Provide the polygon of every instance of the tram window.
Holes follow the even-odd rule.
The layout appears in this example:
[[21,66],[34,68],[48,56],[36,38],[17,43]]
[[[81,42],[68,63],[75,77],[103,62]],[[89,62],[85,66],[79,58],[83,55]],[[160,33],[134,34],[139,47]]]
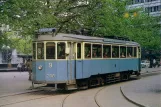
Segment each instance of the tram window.
[[126,47],[120,46],[120,58],[126,58]]
[[78,43],[77,46],[77,58],[80,59],[81,57],[81,43]]
[[137,57],[137,48],[135,46],[134,49],[133,56],[136,57]]
[[85,44],[85,58],[91,58],[91,44]]
[[119,56],[119,47],[117,46],[112,46],[112,57],[114,58],[118,58]]
[[95,58],[102,58],[102,46],[103,45],[93,44],[92,49],[92,57]]
[[127,57],[132,57],[133,50],[132,47],[127,47]]
[[44,59],[44,43],[37,43],[37,59]]
[[49,43],[46,43],[46,59],[55,59],[55,43],[51,42],[47,42]]
[[33,59],[36,59],[36,45],[37,44],[33,43]]
[[111,46],[107,45],[103,45],[103,58],[111,58]]
[[65,59],[65,43],[61,42],[60,42],[58,43],[57,44],[57,58],[60,59]]

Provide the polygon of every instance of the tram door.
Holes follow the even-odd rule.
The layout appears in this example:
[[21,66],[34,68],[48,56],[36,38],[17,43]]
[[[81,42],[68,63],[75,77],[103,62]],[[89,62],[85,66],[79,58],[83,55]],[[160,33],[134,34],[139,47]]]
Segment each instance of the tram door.
[[69,50],[69,53],[67,57],[67,67],[68,71],[67,75],[68,79],[68,84],[75,84],[76,82],[76,69],[75,71],[76,67],[75,69],[76,66],[75,65],[76,61],[75,63],[76,59],[75,61],[76,57],[76,43],[72,42],[68,42],[68,45],[67,46]]
[[82,50],[82,44],[81,43],[77,43],[77,52],[76,65],[76,78],[78,79],[83,78],[83,65],[82,56],[82,52],[83,48]]

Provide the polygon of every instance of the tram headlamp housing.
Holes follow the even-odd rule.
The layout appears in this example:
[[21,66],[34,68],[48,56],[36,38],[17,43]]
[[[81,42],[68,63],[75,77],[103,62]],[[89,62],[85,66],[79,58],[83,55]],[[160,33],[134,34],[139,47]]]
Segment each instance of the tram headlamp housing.
[[39,67],[38,65],[38,69],[41,70],[44,68],[40,65]]

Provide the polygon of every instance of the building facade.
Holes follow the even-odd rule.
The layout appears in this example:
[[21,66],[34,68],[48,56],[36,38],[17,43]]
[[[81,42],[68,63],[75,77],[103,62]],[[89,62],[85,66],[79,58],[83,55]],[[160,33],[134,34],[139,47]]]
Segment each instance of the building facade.
[[131,1],[128,6],[128,8],[132,8],[130,9],[137,8],[143,8],[145,12],[146,11],[149,15],[156,16],[160,16],[161,14],[161,0],[131,0]]

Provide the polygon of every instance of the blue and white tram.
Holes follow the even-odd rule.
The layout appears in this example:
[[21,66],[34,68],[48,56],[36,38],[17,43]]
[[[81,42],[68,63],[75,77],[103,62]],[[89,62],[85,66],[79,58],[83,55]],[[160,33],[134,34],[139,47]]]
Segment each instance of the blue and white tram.
[[37,84],[38,83],[44,83],[55,86],[55,88],[64,88],[68,90],[71,89],[77,89],[82,87],[86,87],[86,88],[97,85],[102,85],[108,83],[124,80],[128,80],[130,77],[130,75],[139,75],[141,70],[140,65],[140,46],[138,43],[130,41],[110,39],[106,38],[94,37],[80,35],[59,33],[55,37],[51,34],[39,34],[37,38],[33,42],[33,63],[32,67],[33,75],[33,83]]

